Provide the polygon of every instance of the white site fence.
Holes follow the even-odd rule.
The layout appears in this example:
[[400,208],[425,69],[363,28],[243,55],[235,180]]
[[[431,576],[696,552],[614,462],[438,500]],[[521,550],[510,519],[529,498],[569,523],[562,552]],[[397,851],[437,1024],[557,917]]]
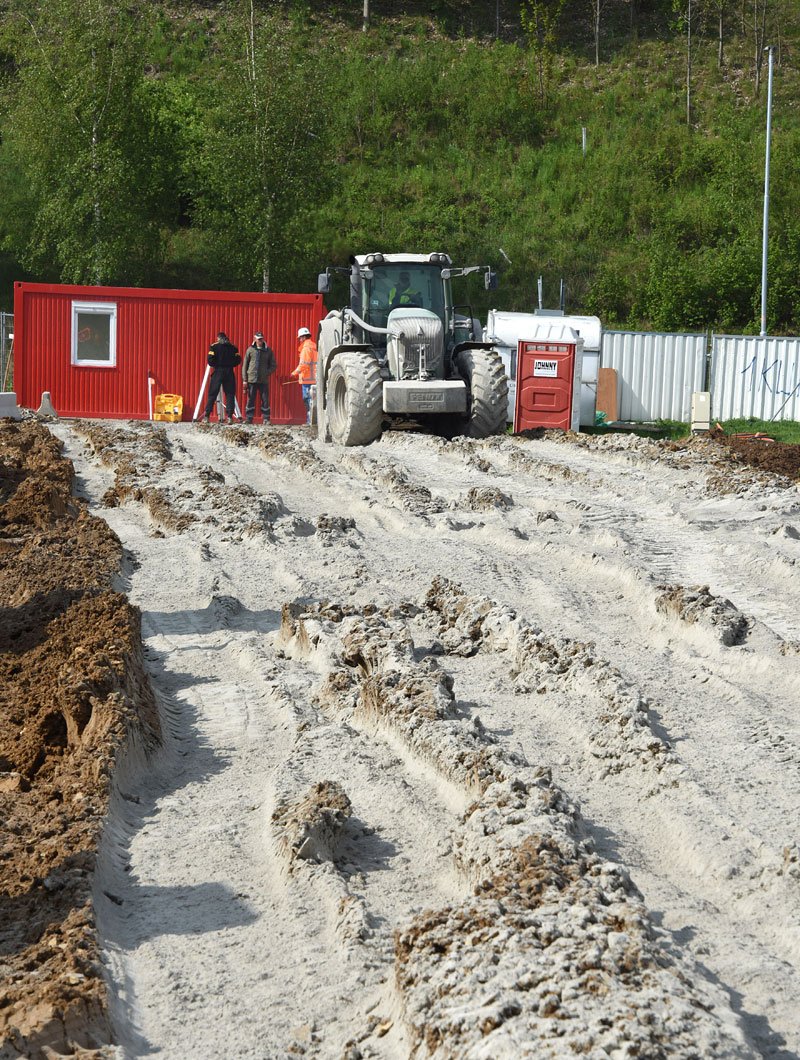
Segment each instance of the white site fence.
[[691,415],[692,392],[705,390],[708,336],[704,333],[679,334],[675,333],[611,331],[603,331],[600,363],[602,367],[615,369],[617,373],[618,418],[622,421],[634,422],[664,419],[688,421]]
[[765,420],[800,420],[800,338],[739,336],[713,335],[710,382],[712,415],[717,420],[752,417]]
[[709,391],[711,395],[711,413],[714,420],[754,417],[765,420],[800,420],[800,338],[715,335],[709,336],[703,333],[651,333],[608,330],[603,332],[600,366],[617,370],[618,419],[630,422],[670,419],[687,422],[691,419],[691,397],[695,391]]

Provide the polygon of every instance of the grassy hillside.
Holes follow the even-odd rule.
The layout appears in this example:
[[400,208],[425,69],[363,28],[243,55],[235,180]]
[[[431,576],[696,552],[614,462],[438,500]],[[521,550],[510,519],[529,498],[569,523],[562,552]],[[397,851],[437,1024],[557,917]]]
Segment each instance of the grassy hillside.
[[[6,31],[7,88],[0,149],[12,194],[0,209],[0,235],[5,254],[0,301],[7,306],[15,266],[32,274],[91,280],[98,255],[77,244],[91,236],[103,190],[135,169],[150,197],[130,203],[120,225],[159,233],[130,254],[107,252],[102,280],[196,286],[314,290],[317,271],[362,250],[447,250],[460,262],[497,264],[502,282],[491,303],[505,309],[530,309],[541,274],[548,306],[556,303],[563,278],[570,308],[597,313],[610,326],[757,331],[759,321],[766,85],[756,94],[748,3],[736,3],[724,25],[723,64],[719,64],[717,21],[693,22],[689,109],[687,123],[687,34],[667,4],[605,4],[596,66],[590,4],[565,3],[552,42],[543,42],[518,4],[397,3],[372,0],[370,32],[360,33],[361,3],[269,4],[255,13],[256,64],[247,57],[251,26],[247,4],[198,9],[176,4],[156,8],[133,64],[145,59],[143,81],[135,93],[152,148],[142,156],[121,110],[116,131],[109,134],[109,175],[81,214],[71,210],[76,190],[54,219],[57,186],[73,168],[83,174],[79,189],[94,181],[96,168],[75,155],[63,166],[49,136],[54,162],[48,174],[36,175],[40,148],[18,88],[39,92],[35,57],[18,33]],[[791,4],[767,4],[777,50],[773,112],[769,327],[773,333],[800,333],[800,202],[797,50],[800,43],[800,12]],[[488,297],[477,281],[460,295],[482,314]],[[121,201],[119,192],[103,207],[108,218]]]

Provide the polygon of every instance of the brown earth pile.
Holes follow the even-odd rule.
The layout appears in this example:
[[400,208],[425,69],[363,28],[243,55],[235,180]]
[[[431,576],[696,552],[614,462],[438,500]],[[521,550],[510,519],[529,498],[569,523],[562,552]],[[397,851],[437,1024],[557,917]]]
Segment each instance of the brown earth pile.
[[726,448],[732,461],[750,466],[769,473],[786,477],[796,482],[800,479],[800,445],[772,441],[766,438],[726,435],[719,429],[714,429],[708,435]]
[[60,454],[60,443],[37,421],[19,423],[0,422],[0,816],[4,822],[0,838],[0,1058],[104,1055],[112,1038],[107,1016],[107,997],[95,927],[91,885],[97,845],[108,803],[111,774],[118,751],[134,729],[146,744],[157,740],[158,723],[152,694],[143,670],[139,612],[110,587],[121,557],[120,542],[105,523],[89,515],[84,504],[72,496],[73,468]]

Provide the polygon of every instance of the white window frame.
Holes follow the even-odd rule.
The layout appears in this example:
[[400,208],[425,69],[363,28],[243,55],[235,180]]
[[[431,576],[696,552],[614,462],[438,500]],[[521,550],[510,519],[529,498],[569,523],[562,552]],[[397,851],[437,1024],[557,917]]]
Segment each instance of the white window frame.
[[[116,367],[117,345],[116,341],[117,323],[117,304],[112,302],[88,302],[72,301],[71,343],[71,365],[79,367],[95,367],[112,368]],[[78,359],[78,320],[79,314],[93,314],[109,317],[109,358],[100,360],[90,360],[83,358]]]

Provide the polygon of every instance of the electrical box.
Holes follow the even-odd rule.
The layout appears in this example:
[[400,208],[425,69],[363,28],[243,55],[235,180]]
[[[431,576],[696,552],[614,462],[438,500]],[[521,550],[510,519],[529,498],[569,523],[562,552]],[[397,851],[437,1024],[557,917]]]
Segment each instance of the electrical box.
[[691,430],[694,432],[707,431],[710,429],[711,417],[711,397],[710,392],[695,392],[692,394],[691,407]]

